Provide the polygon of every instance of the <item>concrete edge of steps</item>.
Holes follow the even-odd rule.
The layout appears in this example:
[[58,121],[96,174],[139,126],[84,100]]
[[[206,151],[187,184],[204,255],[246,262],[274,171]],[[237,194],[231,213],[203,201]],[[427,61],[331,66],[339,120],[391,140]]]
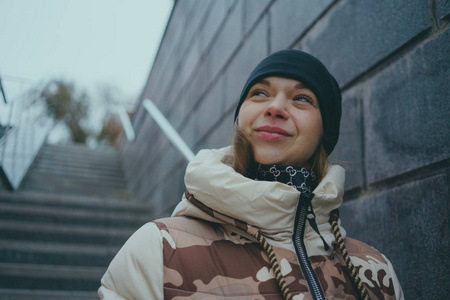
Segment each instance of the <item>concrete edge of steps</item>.
[[63,205],[67,207],[99,207],[105,209],[130,210],[130,211],[147,213],[152,210],[152,206],[144,203],[134,203],[130,201],[124,201],[110,197],[92,196],[76,195],[72,194],[66,195],[41,192],[21,191],[20,193],[16,193],[7,191],[0,191],[0,202],[8,200],[13,201],[21,201],[27,203],[35,203],[53,205]]
[[38,265],[28,264],[6,263],[0,263],[0,276],[16,277],[22,276],[45,279],[79,279],[98,280],[100,285],[100,280],[106,271],[105,267],[72,266],[50,265],[44,265],[40,264]]
[[107,269],[106,267],[78,266],[55,265],[10,263],[0,263],[0,287],[3,289],[45,290],[61,290],[66,291],[70,290],[88,292],[93,292],[97,290],[101,284],[101,278]]
[[99,184],[108,186],[108,183],[118,186],[127,187],[126,182],[123,175],[113,174],[109,172],[102,172],[98,170],[94,172],[86,173],[74,172],[69,169],[52,169],[36,168],[33,170],[33,174],[27,174],[28,176],[23,180],[37,180],[41,178],[39,177],[45,176],[47,181],[52,181],[60,179],[69,179],[75,181],[98,185]]
[[48,158],[48,161],[43,161],[44,158],[40,157],[35,162],[33,166],[35,169],[44,171],[48,172],[67,171],[78,173],[86,169],[97,174],[106,175],[110,175],[123,176],[124,172],[122,166],[114,166],[110,164],[97,164],[91,163],[85,160],[80,162],[72,161],[64,161],[60,162],[55,159]]
[[4,203],[0,202],[0,216],[5,217],[7,213],[13,215],[16,220],[21,219],[26,219],[32,217],[35,219],[39,217],[48,219],[56,223],[61,223],[66,220],[69,220],[65,223],[82,223],[86,221],[94,222],[97,224],[123,224],[122,227],[126,224],[133,226],[136,224],[142,224],[150,220],[145,214],[143,214],[136,216],[131,212],[125,210],[121,211],[97,210],[88,209],[83,207],[67,209],[63,207],[47,206],[41,206],[25,203],[15,204],[17,203]]
[[114,148],[108,147],[106,148],[100,147],[96,149],[92,149],[87,146],[83,144],[72,143],[70,144],[49,144],[47,143],[43,146],[45,146],[44,150],[51,151],[51,152],[70,153],[74,153],[76,154],[81,153],[85,153],[89,154],[93,153],[95,154],[99,152],[100,151],[103,155],[105,154],[110,155],[114,155],[120,151],[120,150]]
[[118,189],[111,187],[108,188],[104,187],[94,187],[90,185],[84,184],[79,184],[72,182],[65,181],[67,182],[59,182],[56,184],[48,184],[50,183],[40,184],[35,182],[33,183],[25,182],[27,190],[32,190],[33,192],[54,193],[55,195],[59,195],[64,194],[64,195],[85,196],[95,196],[102,197],[105,199],[111,198],[114,199],[122,198],[124,202],[128,201],[131,197],[130,193],[127,189],[123,188]]
[[129,238],[136,229],[124,228],[104,228],[96,226],[69,225],[63,224],[56,226],[52,224],[36,224],[35,222],[13,221],[0,221],[0,230],[15,232],[17,233],[21,231],[29,233],[42,234],[58,234],[66,236],[86,236],[109,237],[116,237],[125,239]]
[[98,296],[96,292],[71,291],[51,290],[28,290],[4,289],[0,289],[0,300],[30,300],[28,299],[39,300],[91,300],[98,299]]
[[0,240],[0,258],[2,263],[30,264],[39,265],[80,266],[103,267],[109,265],[111,261],[117,253],[121,247],[118,245],[70,244],[66,243],[60,243],[56,241],[42,242],[44,241],[4,240]]
[[21,240],[0,240],[0,250],[25,251],[31,251],[35,253],[64,254],[85,254],[108,255],[115,255],[119,250],[122,247],[118,245],[91,245],[63,244],[55,242],[25,241]]
[[[8,191],[6,187],[0,187],[0,257],[0,299],[98,299],[96,291],[100,286],[100,280],[107,269],[107,265],[130,235],[146,222],[153,219],[152,207],[147,203],[131,202],[131,195],[123,195],[119,192],[108,193],[117,189],[123,189],[127,179],[121,180],[121,175],[125,175],[121,167],[121,157],[119,151],[106,151],[100,154],[80,146],[74,150],[72,145],[64,149],[60,148],[49,149],[44,154],[45,146],[39,155],[44,162],[48,159],[56,160],[57,164],[48,163],[38,166],[35,160],[33,167],[35,172],[27,175],[26,179],[36,180],[42,188],[51,180],[64,185],[67,189],[54,191],[29,189],[24,185],[16,192]],[[73,195],[72,185],[66,183],[67,178],[78,182],[80,187]],[[77,173],[80,169],[88,173],[88,179],[84,180],[85,176],[79,179]],[[100,191],[89,195],[93,185]],[[77,159],[74,164],[70,164],[71,159]]]

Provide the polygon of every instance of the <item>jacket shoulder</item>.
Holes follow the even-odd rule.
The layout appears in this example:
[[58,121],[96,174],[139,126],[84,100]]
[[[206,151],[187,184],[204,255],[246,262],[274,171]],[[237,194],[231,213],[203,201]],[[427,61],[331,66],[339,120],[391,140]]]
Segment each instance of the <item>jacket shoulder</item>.
[[177,237],[189,235],[190,236],[208,240],[216,240],[224,237],[221,229],[220,231],[221,224],[210,222],[204,220],[183,216],[178,217],[172,217],[159,219],[152,222],[158,227],[160,231],[164,231],[174,238]]
[[361,253],[379,253],[381,254],[378,250],[373,247],[368,245],[365,243],[358,240],[351,238],[347,237],[344,239],[345,245],[347,248],[348,252]]
[[359,276],[364,285],[365,285],[371,299],[403,299],[403,293],[399,282],[391,264],[387,258],[379,251],[363,242],[350,238],[345,238],[344,240],[347,250],[352,262],[358,271]]
[[361,241],[352,238],[346,237],[344,240],[345,245],[350,256],[358,256],[369,255],[377,257],[379,257],[386,263],[384,259],[382,254],[376,249]]
[[156,225],[152,223],[146,223],[133,234],[127,241],[112,260],[106,272],[101,280],[101,286],[98,292],[101,299],[162,299],[163,295],[163,272],[162,268],[163,258],[162,236]]

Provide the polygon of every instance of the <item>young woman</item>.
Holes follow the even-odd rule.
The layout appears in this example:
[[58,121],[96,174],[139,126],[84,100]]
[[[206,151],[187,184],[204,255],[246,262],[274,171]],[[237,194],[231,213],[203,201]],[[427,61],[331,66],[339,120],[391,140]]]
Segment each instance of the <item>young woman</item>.
[[328,164],[327,157],[337,144],[341,111],[341,95],[337,83],[321,62],[309,54],[294,50],[283,50],[270,55],[260,63],[250,75],[244,87],[235,113],[235,132],[232,146],[216,150],[202,150],[188,165],[185,177],[185,195],[171,217],[147,223],[131,237],[113,260],[102,280],[98,295],[105,299],[382,299],[404,299],[401,288],[391,264],[381,253],[362,242],[346,238],[337,211],[342,202],[344,183],[344,171],[340,166]]

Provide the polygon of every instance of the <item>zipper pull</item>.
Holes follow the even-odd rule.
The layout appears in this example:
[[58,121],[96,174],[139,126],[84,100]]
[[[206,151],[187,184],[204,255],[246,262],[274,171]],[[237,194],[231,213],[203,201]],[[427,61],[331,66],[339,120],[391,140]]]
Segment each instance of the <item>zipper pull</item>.
[[330,247],[324,239],[322,235],[321,235],[315,220],[316,218],[311,202],[311,200],[307,198],[309,197],[304,197],[306,201],[304,201],[307,207],[307,219],[310,225],[313,229],[319,236],[323,243],[325,251],[327,251],[331,248]]

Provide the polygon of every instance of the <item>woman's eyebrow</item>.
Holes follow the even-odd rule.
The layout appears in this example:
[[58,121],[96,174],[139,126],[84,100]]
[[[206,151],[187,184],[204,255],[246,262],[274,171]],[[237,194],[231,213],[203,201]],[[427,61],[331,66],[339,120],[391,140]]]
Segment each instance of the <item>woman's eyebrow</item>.
[[259,81],[255,82],[255,84],[259,84],[257,83],[262,84],[268,86],[272,85],[270,83],[270,82],[264,79],[260,79],[262,80],[257,80]]
[[295,88],[300,89],[310,89],[308,87],[301,82],[299,82],[295,87]]

